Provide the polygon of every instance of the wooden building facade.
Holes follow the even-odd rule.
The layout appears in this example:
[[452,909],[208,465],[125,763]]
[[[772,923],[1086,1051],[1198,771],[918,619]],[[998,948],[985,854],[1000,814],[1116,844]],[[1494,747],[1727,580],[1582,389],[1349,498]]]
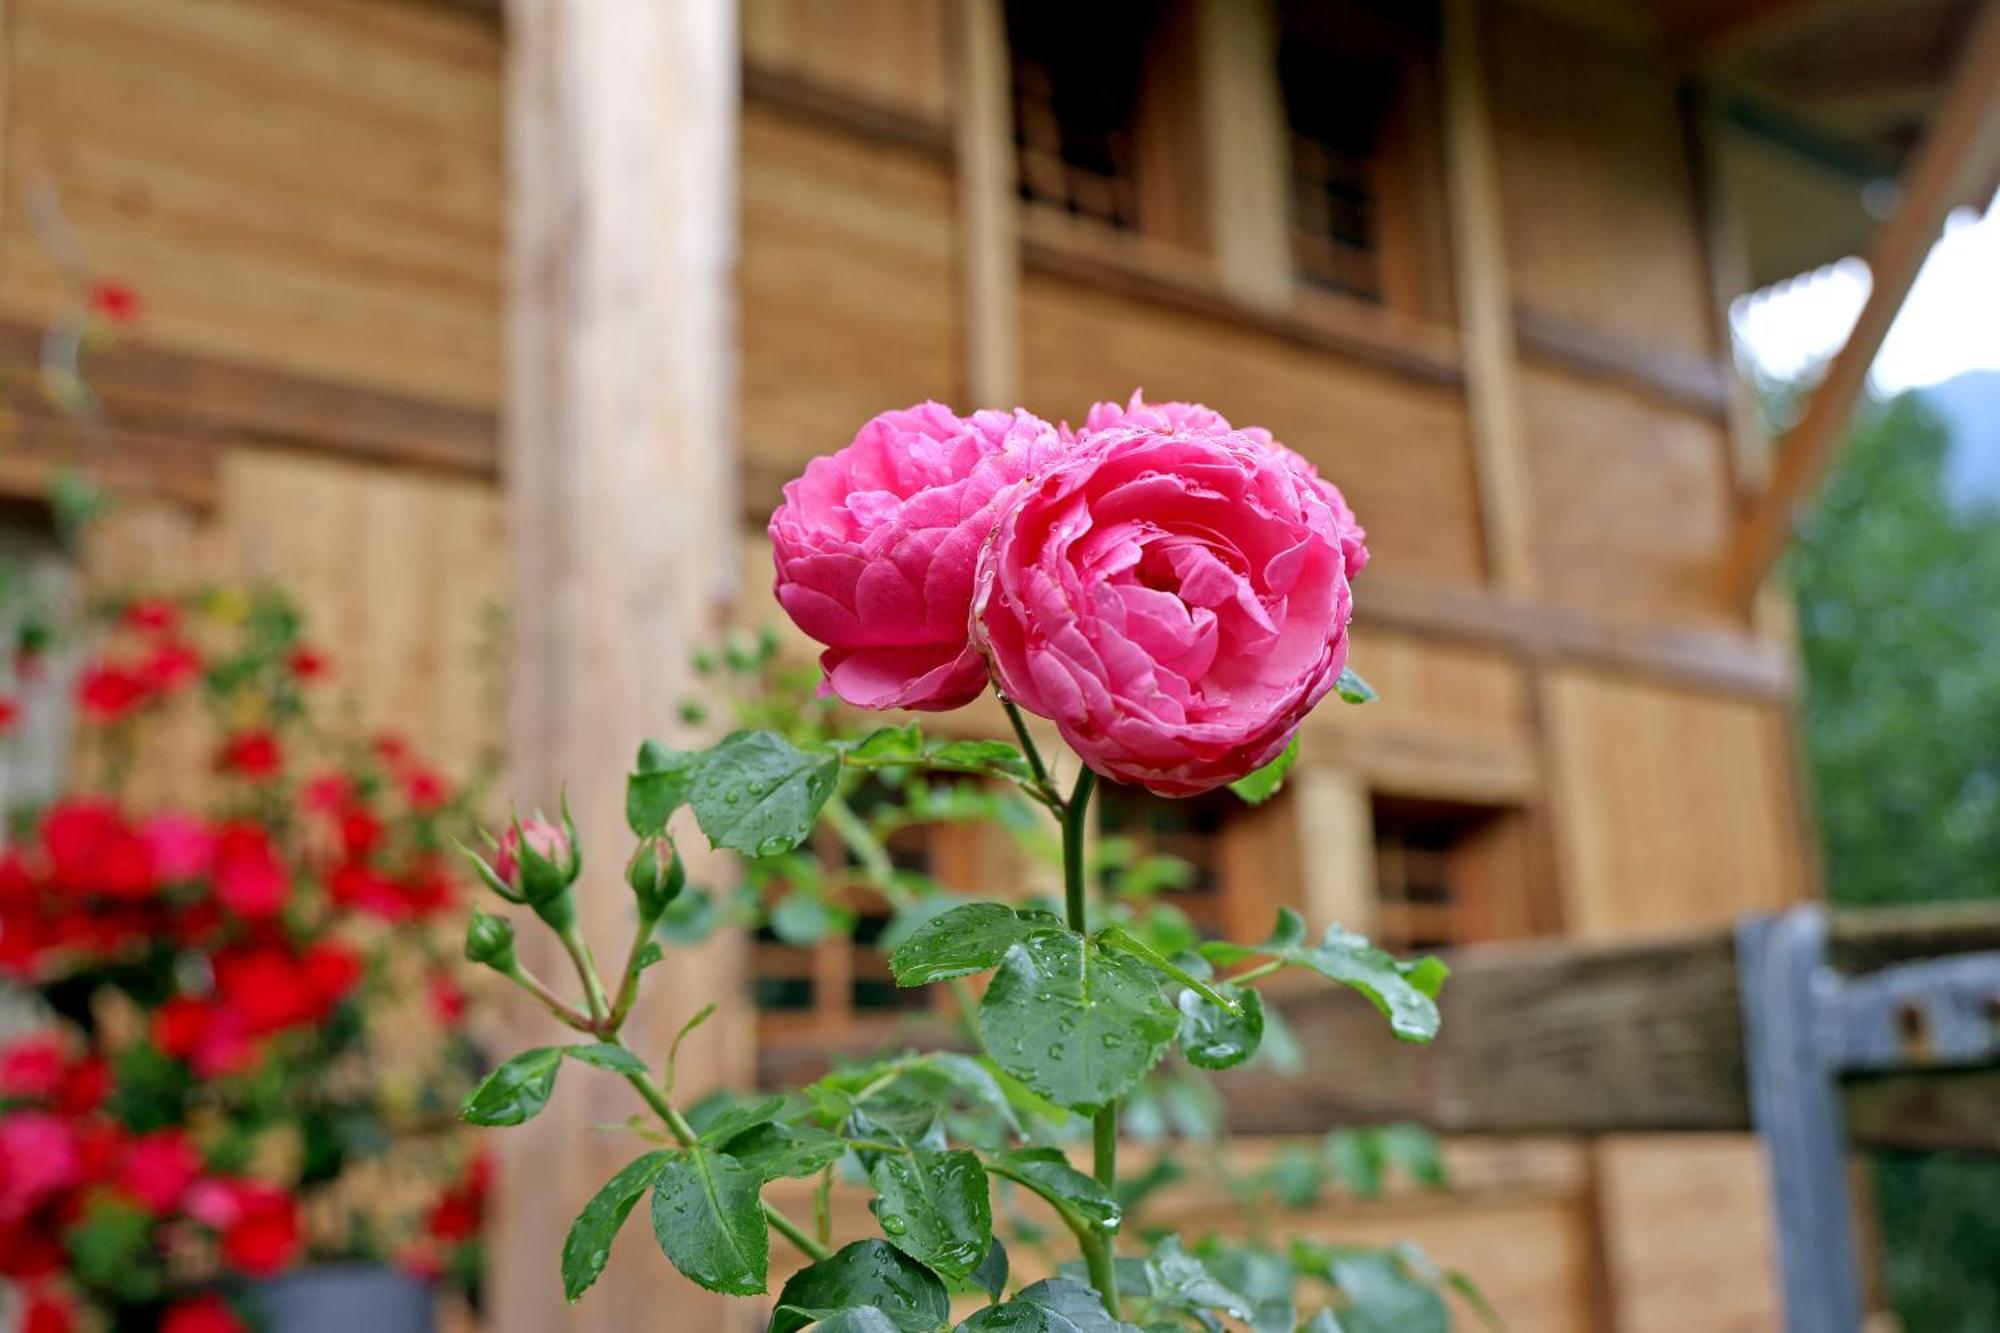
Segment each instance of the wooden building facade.
[[[926,398],[1078,419],[1100,397],[1194,398],[1273,431],[1341,484],[1368,529],[1375,562],[1358,583],[1354,659],[1382,702],[1315,716],[1287,791],[1269,807],[1108,800],[1105,820],[1197,863],[1189,914],[1237,937],[1258,936],[1279,904],[1415,949],[1547,936],[1603,941],[1712,925],[1809,895],[1813,862],[1791,725],[1795,659],[1744,526],[1773,511],[1770,453],[1731,363],[1726,306],[1739,293],[1872,244],[1864,185],[1902,178],[1909,199],[1940,210],[1993,182],[1910,177],[1959,52],[1995,46],[1976,2],[1575,4],[1559,0],[1112,0],[1083,7],[1007,0],[460,0],[4,0],[0,329],[21,362],[66,299],[64,240],[145,295],[144,337],[98,368],[109,421],[90,459],[121,495],[90,562],[100,579],[273,574],[297,588],[369,714],[460,760],[507,735],[526,800],[570,778],[587,836],[616,845],[616,773],[641,735],[673,733],[686,650],[727,627],[773,623],[763,525],[782,482],[876,411]],[[1768,1228],[1754,1143],[1650,1139],[1455,1145],[1452,1193],[1330,1208],[1299,1226],[1369,1240],[1408,1235],[1478,1277],[1517,1330],[1766,1329],[1774,1319]],[[742,997],[690,1055],[710,1082],[754,1078],[751,1051],[859,1043],[894,1017],[862,948],[801,958],[722,941],[673,979],[661,1025],[711,990]],[[498,1327],[558,1327],[554,1258],[567,1219],[620,1158],[563,1136],[626,1113],[615,1101],[564,1107],[510,1141],[515,1180],[493,1249]],[[570,1327],[723,1326],[635,1250]],[[478,684],[485,605],[513,614],[512,703],[504,716]],[[35,487],[53,455],[30,410],[16,415],[0,480]],[[944,875],[978,876],[979,857],[946,845],[923,849]]]

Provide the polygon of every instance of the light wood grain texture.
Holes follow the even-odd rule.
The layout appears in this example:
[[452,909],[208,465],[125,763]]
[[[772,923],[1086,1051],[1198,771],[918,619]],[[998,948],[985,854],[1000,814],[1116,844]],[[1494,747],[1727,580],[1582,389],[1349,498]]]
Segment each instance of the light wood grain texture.
[[1599,1146],[1600,1205],[1618,1333],[1676,1333],[1693,1328],[1724,1333],[1762,1333],[1780,1326],[1775,1243],[1768,1202],[1769,1183],[1758,1141],[1748,1136],[1614,1137]]
[[144,293],[148,339],[164,348],[463,406],[491,407],[498,369],[500,175],[499,33],[471,16],[367,0],[17,0],[11,7],[12,116],[7,137],[0,312],[39,325],[62,300],[62,287],[26,203],[37,195],[58,203],[91,265]]
[[1768,487],[1741,520],[1727,568],[1727,591],[1741,604],[1749,601],[1790,538],[1793,509],[1808,498],[1837,455],[1873,361],[1950,210],[1973,199],[1990,197],[2000,168],[2000,6],[1985,5],[1966,41],[1950,88],[1906,172],[1896,213],[1883,225],[1865,255],[1872,280],[1868,296],[1843,347],[1827,367],[1797,423],[1786,438]]
[[1024,287],[1025,405],[1053,419],[1079,421],[1094,399],[1123,398],[1139,386],[1153,399],[1195,399],[1214,406],[1240,425],[1265,425],[1339,484],[1368,526],[1371,548],[1382,565],[1412,577],[1471,584],[1480,577],[1477,506],[1464,413],[1455,394],[1344,359],[1329,357],[1273,337],[1241,333],[1213,319],[1159,308],[1127,296],[1066,284],[1032,271]]
[[1650,48],[1610,38],[1573,19],[1514,2],[1487,6],[1492,104],[1507,266],[1517,300],[1645,347],[1707,357],[1714,350],[1691,179],[1672,71]]
[[1276,15],[1270,0],[1202,0],[1197,11],[1200,116],[1208,170],[1205,191],[1210,207],[1208,228],[1221,286],[1230,297],[1255,308],[1282,309],[1292,298],[1293,266],[1290,246],[1289,143],[1285,109],[1278,76]]
[[[512,369],[506,419],[506,471],[514,547],[514,653],[510,727],[513,790],[525,806],[551,806],[564,786],[596,876],[579,897],[580,924],[603,959],[622,957],[630,929],[629,900],[612,877],[631,843],[623,821],[623,772],[643,737],[678,738],[675,702],[689,683],[687,654],[719,627],[735,574],[736,479],[731,402],[739,50],[731,2],[517,0],[508,8]],[[732,1303],[666,1277],[643,1226],[629,1229],[603,1280],[578,1311],[564,1306],[555,1262],[568,1224],[587,1197],[644,1144],[588,1131],[643,1109],[620,1079],[572,1079],[546,1115],[504,1137],[498,1214],[489,1246],[499,1329],[738,1327]],[[679,1096],[745,1080],[753,1048],[739,938],[727,934],[655,972],[629,1038],[656,1055],[668,1033],[707,1000],[723,1008],[681,1051]],[[524,960],[547,977],[562,974],[546,932],[523,932]],[[541,1038],[549,1025],[521,1020],[518,1038]],[[727,874],[723,864],[702,857],[691,874]]]
[[1732,481],[1722,425],[1712,417],[1691,415],[1620,387],[1538,363],[1528,366],[1523,379],[1530,445],[1528,454],[1538,516],[1532,542],[1543,590],[1548,596],[1605,618],[1713,626],[1741,625],[1741,619],[1716,595],[1716,578],[1730,534]]
[[952,11],[956,83],[954,133],[964,383],[970,406],[1003,408],[1018,398],[1020,371],[1020,266],[1011,73],[1002,0],[959,0]]
[[1486,81],[1481,9],[1473,0],[1447,0],[1443,7],[1443,70],[1446,179],[1451,199],[1451,239],[1460,329],[1465,351],[1466,383],[1484,548],[1490,577],[1503,590],[1517,595],[1532,592],[1537,574],[1530,547],[1533,515],[1508,273],[1498,171]]
[[960,0],[843,0],[835,5],[819,0],[742,0],[742,49],[746,61],[763,71],[781,74],[940,128],[951,121],[954,97],[949,27]]
[[1795,900],[1803,890],[1789,767],[1794,761],[1781,719],[1772,708],[1758,703],[1667,688],[1566,668],[1551,674],[1546,689],[1547,724],[1566,921],[1575,937],[1591,940],[1630,938],[1649,932],[1724,923],[1744,913],[1778,908]]
[[755,105],[743,120],[742,406],[746,498],[763,519],[777,502],[779,484],[800,473],[809,457],[840,448],[867,419],[883,410],[935,397],[964,407],[960,352],[960,276],[951,177],[946,167],[925,156],[871,142]]
[[1377,906],[1370,799],[1367,787],[1355,773],[1318,762],[1297,766],[1285,784],[1293,811],[1293,835],[1300,841],[1299,907],[1313,936],[1338,922],[1367,935],[1372,931]]

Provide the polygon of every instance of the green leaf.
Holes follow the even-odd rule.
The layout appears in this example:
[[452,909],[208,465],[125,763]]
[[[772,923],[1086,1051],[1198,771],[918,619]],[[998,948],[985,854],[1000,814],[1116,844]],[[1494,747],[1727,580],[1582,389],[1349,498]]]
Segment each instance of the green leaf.
[[847,1245],[828,1258],[799,1271],[784,1285],[767,1333],[794,1333],[812,1321],[802,1311],[824,1311],[874,1306],[890,1316],[900,1333],[935,1333],[949,1317],[949,1297],[943,1282],[930,1270],[883,1240],[870,1238]]
[[713,896],[705,889],[689,888],[668,904],[656,927],[657,934],[671,942],[688,945],[704,942],[722,919],[722,913]]
[[699,1141],[705,1145],[718,1146],[746,1131],[774,1120],[785,1109],[785,1097],[777,1096],[754,1102],[738,1102],[725,1106],[700,1129]]
[[1344,667],[1335,684],[1335,691],[1342,700],[1349,704],[1363,704],[1375,701],[1378,697],[1377,692],[1351,667]]
[[1214,1310],[1246,1322],[1252,1319],[1253,1312],[1249,1301],[1212,1276],[1198,1259],[1185,1253],[1178,1237],[1169,1235],[1159,1243],[1152,1256],[1145,1261],[1145,1270],[1155,1302],[1193,1314]]
[[1055,918],[1043,913],[1024,913],[999,902],[975,902],[951,909],[919,926],[889,957],[890,968],[899,986],[908,987],[969,975],[997,966],[1014,945],[1037,935],[1063,930]]
[[1421,1126],[1412,1124],[1393,1124],[1379,1128],[1377,1132],[1386,1160],[1405,1171],[1414,1182],[1428,1189],[1440,1190],[1446,1187],[1445,1169],[1436,1135]]
[[699,753],[673,750],[648,740],[640,748],[635,771],[627,777],[626,812],[628,824],[635,835],[642,838],[653,836],[663,831],[674,812],[689,799],[701,757]]
[[703,754],[689,794],[698,823],[712,845],[759,857],[776,855],[799,845],[810,835],[820,811],[833,792],[840,765],[838,754],[802,751],[784,738],[771,732],[737,732]]
[[1341,1251],[1332,1255],[1326,1276],[1350,1301],[1341,1312],[1341,1324],[1346,1333],[1450,1333],[1450,1315],[1444,1299],[1436,1290],[1412,1277],[1392,1252]]
[[1001,1240],[995,1236],[984,1258],[969,1276],[971,1281],[988,1295],[991,1300],[998,1301],[1004,1291],[1009,1273],[1009,1257]]
[[1265,954],[1295,966],[1305,967],[1364,994],[1389,1020],[1393,1034],[1406,1041],[1428,1041],[1436,1036],[1440,1020],[1435,999],[1450,971],[1446,965],[1434,956],[1402,961],[1337,925],[1329,927],[1319,945],[1304,947],[1304,921],[1294,909],[1284,907],[1271,937],[1262,945],[1248,946],[1219,941],[1202,945],[1200,955],[1219,965],[1226,966]]
[[924,763],[931,768],[972,773],[994,773],[1013,778],[1026,779],[1031,771],[1025,757],[1017,747],[1007,742],[988,740],[953,740],[931,745],[925,752]]
[[572,1224],[563,1247],[561,1267],[566,1299],[573,1303],[597,1280],[607,1261],[610,1247],[635,1205],[675,1155],[665,1150],[643,1154],[615,1175],[588,1202]]
[[1077,1169],[1059,1150],[1051,1147],[1030,1147],[996,1154],[989,1160],[988,1169],[1035,1192],[1064,1214],[1066,1223],[1100,1237],[1116,1231],[1122,1219],[1122,1208],[1099,1181]]
[[781,1311],[809,1316],[815,1333],[899,1333],[898,1326],[880,1307],[861,1306],[840,1310],[798,1310],[793,1307],[781,1307]]
[[792,892],[781,899],[770,914],[769,926],[783,943],[796,947],[810,947],[828,935],[834,928],[833,914],[822,900],[808,893]]
[[564,1052],[559,1046],[529,1049],[503,1063],[466,1097],[461,1107],[461,1117],[472,1124],[489,1127],[512,1126],[524,1123],[542,1110],[551,1096]]
[[1272,761],[1242,778],[1229,784],[1229,789],[1248,804],[1261,806],[1279,791],[1287,774],[1296,761],[1299,752],[1300,736],[1296,731],[1283,751]]
[[898,764],[915,762],[921,759],[924,751],[924,740],[920,725],[914,722],[903,726],[882,727],[871,732],[847,752],[854,761]]
[[1449,969],[1434,956],[1405,961],[1369,944],[1364,937],[1330,925],[1320,944],[1310,949],[1295,949],[1286,955],[1288,961],[1304,966],[1365,995],[1389,1020],[1393,1034],[1405,1041],[1429,1041],[1436,1036],[1440,1023],[1436,998]]
[[935,1151],[920,1149],[907,1153],[881,1153],[869,1173],[878,1195],[872,1205],[884,1232],[897,1248],[949,1279],[965,1278],[980,1264],[992,1242],[990,1195],[985,1171],[976,1154],[965,1150]]
[[813,1126],[793,1125],[765,1122],[743,1131],[724,1144],[724,1151],[757,1172],[765,1180],[810,1177],[840,1158],[846,1152],[846,1141],[839,1136]]
[[1016,1295],[1014,1304],[1037,1305],[1068,1320],[1080,1333],[1125,1333],[1133,1327],[1114,1319],[1105,1311],[1100,1294],[1088,1284],[1064,1278],[1051,1278],[1030,1285]]
[[1346,1333],[1332,1309],[1322,1309],[1301,1327],[1300,1333]]
[[649,1072],[644,1060],[626,1047],[605,1043],[571,1045],[564,1048],[564,1054],[585,1064],[615,1073],[645,1076]]
[[1044,1306],[1016,1301],[1003,1305],[990,1306],[977,1312],[958,1325],[956,1333],[1078,1333],[1078,1325]]
[[1183,990],[1179,998],[1181,1051],[1190,1063],[1203,1069],[1222,1070],[1242,1063],[1255,1053],[1261,1043],[1265,1025],[1264,1004],[1258,990],[1223,983],[1217,988],[1235,1004],[1235,1011],[1214,1004],[1194,989]]
[[755,1295],[766,1290],[770,1237],[760,1201],[761,1178],[758,1173],[732,1158],[698,1145],[684,1153],[676,1153],[662,1168],[653,1185],[651,1212],[655,1236],[666,1255],[685,1276],[705,1288],[730,1295]]
[[[1097,937],[1103,945],[1130,954],[1167,978],[1178,981],[1194,991],[1209,1003],[1227,1011],[1239,1009],[1237,1002],[1209,984],[1206,976],[1200,975],[1168,958],[1148,944],[1121,927],[1114,925],[1102,930]],[[1206,965],[1201,963],[1202,971],[1207,972]]]
[[1091,1112],[1128,1092],[1157,1064],[1179,1030],[1179,1014],[1163,995],[1153,971],[1130,957],[1106,953],[1098,945],[1066,931],[1034,935],[1008,952],[982,1000],[978,1017],[982,1040],[1000,1067],[1053,1101],[1072,1110]]
[[684,1022],[670,1044],[665,1064],[665,1090],[671,1094],[675,1081],[678,1054],[683,1042],[717,1012],[717,1003],[709,1002]]

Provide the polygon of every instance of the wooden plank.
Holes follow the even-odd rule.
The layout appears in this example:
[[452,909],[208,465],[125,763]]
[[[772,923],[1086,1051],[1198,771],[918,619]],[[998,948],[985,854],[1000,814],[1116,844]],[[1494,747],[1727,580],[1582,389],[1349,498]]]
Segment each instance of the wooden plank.
[[741,74],[744,99],[749,103],[794,114],[869,140],[919,151],[943,161],[953,154],[953,134],[946,125],[893,110],[780,69],[768,68],[747,56]]
[[[1457,953],[1443,1003],[1446,1020],[1439,1039],[1427,1048],[1396,1043],[1373,1008],[1352,996],[1288,979],[1270,992],[1306,1050],[1327,1053],[1293,1079],[1247,1067],[1220,1077],[1234,1133],[1319,1133],[1331,1125],[1413,1119],[1450,1132],[1519,1134],[1586,1133],[1742,1132],[1752,1127],[1745,1078],[1741,1006],[1732,933],[1718,929],[1628,944],[1583,947],[1553,942],[1486,946]],[[1926,1075],[1927,1094],[1912,1093],[1913,1081],[1849,1087],[1850,1129],[1857,1144],[2000,1152],[2000,1117],[1992,1115],[2000,1074]],[[1913,909],[1835,914],[1836,959],[1865,958],[1873,965],[2000,947],[2000,910],[1989,904],[1959,910]]]
[[[820,0],[742,0],[740,21],[746,70],[782,78],[795,87],[814,90],[851,107],[864,107],[909,124],[923,125],[948,152],[955,86],[952,76],[950,13],[959,0],[842,0],[836,5]],[[753,84],[746,76],[746,93]]]
[[[1673,406],[1715,418],[1723,418],[1729,410],[1729,382],[1735,371],[1717,359],[1639,344],[1630,339],[1553,312],[1517,303],[1514,312],[1515,331],[1519,347],[1532,355],[1559,364],[1564,370],[1639,391]],[[1618,441],[1606,440],[1606,447],[1616,447]]]
[[1535,585],[1531,503],[1505,245],[1502,237],[1498,171],[1487,102],[1479,6],[1472,0],[1446,0],[1443,9],[1443,78],[1445,89],[1445,156],[1447,184],[1452,203],[1452,250],[1484,543],[1489,576],[1498,587],[1512,594],[1527,594]]
[[1252,308],[1283,309],[1293,296],[1293,267],[1290,247],[1289,140],[1277,60],[1277,18],[1270,0],[1202,0],[1197,13],[1200,107],[1208,173],[1205,190],[1209,205],[1209,228],[1220,283],[1227,296]]
[[1000,408],[1016,402],[1020,388],[1020,263],[1015,172],[1011,68],[1002,0],[961,0],[952,10],[958,93],[953,138],[956,147],[959,267],[966,406]]
[[[731,407],[740,56],[732,0],[511,1],[508,11],[512,348],[505,436],[514,582],[510,733],[513,789],[523,808],[552,807],[564,786],[591,861],[616,867],[631,841],[623,825],[623,772],[641,738],[682,736],[674,701],[693,685],[686,654],[718,629],[736,570],[736,465]],[[490,1236],[492,1310],[500,1330],[731,1326],[729,1302],[680,1283],[664,1286],[637,1227],[580,1313],[565,1305],[552,1256],[579,1207],[634,1151],[631,1140],[589,1132],[641,1109],[618,1080],[576,1081],[532,1124],[504,1138],[496,1221]],[[706,1000],[724,1007],[680,1052],[680,1096],[748,1080],[755,1040],[744,995],[743,941],[726,934],[655,973],[631,1037],[641,1050],[661,1050],[665,1032]],[[614,892],[579,895],[579,920],[602,958],[620,957],[630,929],[629,899]],[[523,932],[523,961],[553,979],[564,966],[547,931]],[[516,1035],[529,1045],[553,1034],[516,1005]],[[728,875],[722,858],[695,857],[694,876]]]
[[1794,509],[1811,495],[1836,458],[1872,363],[1949,212],[1991,183],[2000,167],[2000,5],[1988,4],[1966,42],[1951,85],[1906,173],[1897,212],[1882,226],[1866,256],[1871,276],[1871,290],[1842,349],[1832,360],[1780,452],[1770,485],[1740,520],[1726,574],[1726,589],[1740,603],[1748,603],[1789,540]]
[[[177,350],[140,339],[115,345],[93,359],[89,379],[112,421],[132,423],[156,434],[213,440],[245,438],[489,478],[498,470],[497,428],[493,413]],[[0,361],[30,364],[38,358],[43,330],[20,321],[0,319]]]

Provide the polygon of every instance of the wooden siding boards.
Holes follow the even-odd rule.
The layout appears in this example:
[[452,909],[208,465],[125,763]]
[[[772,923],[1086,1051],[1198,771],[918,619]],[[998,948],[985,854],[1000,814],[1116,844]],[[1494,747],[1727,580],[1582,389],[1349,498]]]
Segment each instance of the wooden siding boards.
[[55,199],[96,271],[131,282],[146,298],[145,335],[161,347],[467,407],[492,408],[498,375],[500,202],[499,33],[477,19],[436,9],[348,0],[17,0],[9,6],[10,88],[0,312],[33,323],[47,320],[63,293],[29,206],[37,195]]
[[766,106],[746,106],[742,128],[741,407],[746,505],[766,513],[779,499],[778,488],[813,456],[843,446],[869,416],[934,397],[962,408],[959,332],[960,292],[952,179],[948,167],[925,155],[864,140]]
[[843,0],[837,5],[821,0],[742,0],[740,19],[745,61],[759,72],[786,77],[918,121],[943,127],[952,116],[954,94],[948,29],[950,0]]
[[1376,559],[1407,577],[1471,585],[1482,578],[1477,501],[1462,397],[1452,387],[1431,385],[1191,313],[1172,311],[1126,296],[1030,273],[1023,287],[1024,394],[1027,407],[1051,418],[1078,421],[1096,398],[1122,398],[1140,386],[1155,400],[1182,398],[1205,401],[1239,423],[1264,425],[1339,483],[1366,523]]

